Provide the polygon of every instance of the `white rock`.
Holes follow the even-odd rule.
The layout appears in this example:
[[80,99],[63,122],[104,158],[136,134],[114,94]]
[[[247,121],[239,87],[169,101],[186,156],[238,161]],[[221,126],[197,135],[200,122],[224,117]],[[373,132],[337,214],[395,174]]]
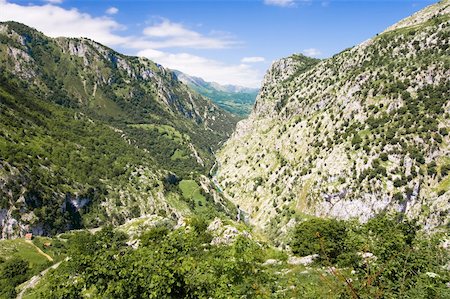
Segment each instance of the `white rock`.
[[432,278],[436,278],[440,277],[440,275],[433,272],[426,272],[425,274],[430,277]]
[[281,261],[274,259],[269,259],[265,261],[262,265],[265,266],[273,265],[277,265],[281,264]]
[[318,258],[320,256],[317,254],[312,254],[314,255],[310,255],[302,257],[296,257],[292,256],[288,258],[288,264],[293,265],[302,265],[306,266],[312,264],[314,260]]

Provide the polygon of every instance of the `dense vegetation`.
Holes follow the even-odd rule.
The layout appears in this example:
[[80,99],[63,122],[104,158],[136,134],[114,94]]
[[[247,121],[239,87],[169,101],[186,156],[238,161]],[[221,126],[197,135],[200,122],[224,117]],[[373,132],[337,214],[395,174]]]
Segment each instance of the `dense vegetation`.
[[[450,292],[446,284],[450,278],[447,267],[450,261],[449,253],[443,242],[448,237],[449,229],[444,233],[439,233],[430,237],[419,230],[421,228],[413,222],[403,219],[401,215],[393,216],[380,215],[363,225],[355,223],[330,219],[315,219],[301,223],[295,229],[291,245],[293,252],[303,255],[319,253],[319,261],[322,265],[338,267],[331,272],[342,279],[349,296],[353,298],[446,298],[450,297]],[[351,274],[345,273],[344,268],[352,270]]]
[[[231,133],[237,118],[213,105],[210,101],[193,92],[177,80],[173,73],[148,60],[125,56],[92,41],[84,39],[52,39],[25,25],[13,22],[2,23],[6,28],[0,35],[0,63],[3,67],[0,79],[0,209],[7,214],[2,222],[2,237],[15,237],[27,230],[38,234],[53,235],[66,230],[100,226],[106,223],[121,224],[126,220],[145,214],[157,214],[173,218],[200,211],[209,217],[222,213],[235,213],[231,203],[220,203],[199,185],[200,177],[207,174],[214,161],[213,151]],[[202,200],[185,194],[178,184],[186,180],[191,181]]]
[[[11,209],[13,218],[20,219],[21,215],[29,214],[26,223],[36,227],[39,234],[53,235],[66,230],[87,227],[95,227],[105,223],[121,223],[127,219],[150,213],[158,213],[175,217],[176,207],[168,207],[164,202],[166,197],[175,197],[174,201],[186,202],[184,211],[198,209],[198,202],[191,203],[192,199],[183,197],[182,192],[177,186],[182,179],[197,179],[200,174],[205,173],[207,164],[201,167],[190,155],[187,143],[191,142],[195,144],[208,143],[203,139],[196,143],[193,139],[198,135],[182,133],[170,126],[154,124],[142,125],[131,125],[105,120],[83,110],[53,104],[31,91],[27,83],[0,75],[0,158],[0,173],[4,182],[0,190],[0,209]],[[214,215],[216,207],[224,210],[209,197],[202,204],[208,215]],[[142,206],[149,198],[156,198],[151,206]],[[166,182],[171,175],[175,178],[174,182]],[[107,201],[109,212],[103,205]],[[127,132],[116,127],[128,128]],[[231,210],[233,205],[226,204]],[[167,169],[175,173],[170,175]],[[196,184],[199,193],[201,188]]]
[[[45,238],[39,237],[30,242],[21,239],[9,240],[0,240],[0,298],[14,298],[16,294],[16,287],[33,276],[52,265],[52,263],[60,261],[65,257],[65,246],[60,240],[56,239]],[[43,253],[47,254],[46,257]]]
[[[184,203],[182,193],[177,187],[167,189],[166,178],[173,175],[177,182],[185,179],[199,180],[202,175],[206,175],[214,162],[213,152],[233,129],[236,118],[214,106],[210,101],[196,94],[180,83],[172,73],[148,60],[122,55],[92,41],[84,39],[52,39],[22,24],[7,21],[1,25],[8,28],[1,32],[0,63],[3,67],[0,80],[0,210],[9,211],[7,218],[17,220],[39,234],[53,235],[64,230],[98,226],[105,223],[120,223],[143,214],[157,213],[177,218],[182,213],[189,213],[195,206]],[[14,224],[3,232],[3,237],[18,236],[20,228]],[[211,197],[204,205],[215,207]],[[166,204],[169,197],[172,204]]]
[[[449,292],[446,284],[450,278],[448,272],[443,266],[449,262],[449,253],[442,247],[443,233],[426,238],[414,223],[397,217],[380,216],[363,225],[351,222],[317,219],[308,220],[298,225],[293,232],[291,244],[293,252],[299,254],[319,254],[319,258],[310,267],[288,264],[286,254],[264,244],[240,235],[231,245],[211,245],[212,235],[206,228],[208,223],[200,218],[192,218],[188,227],[172,230],[165,226],[158,226],[145,232],[139,237],[140,245],[136,250],[125,244],[128,238],[123,232],[106,228],[94,235],[85,231],[68,235],[67,250],[70,259],[46,277],[33,293],[36,298],[143,298],[314,298],[448,298]],[[268,258],[275,262],[264,263]]]
[[[21,81],[21,88],[32,92],[35,98],[55,103],[63,107],[75,108],[91,119],[101,121],[122,131],[122,135],[131,143],[149,151],[156,158],[154,162],[160,167],[184,176],[193,171],[205,173],[214,162],[211,151],[232,132],[237,119],[226,112],[219,109],[208,100],[194,93],[178,81],[173,73],[148,60],[125,56],[95,42],[83,39],[51,39],[31,28],[15,22],[6,22],[7,33],[1,33],[2,43],[0,47],[0,63],[5,66],[3,80]],[[175,140],[157,128],[165,128],[186,136],[183,140]],[[192,153],[192,146],[204,162],[199,164]],[[177,150],[183,153],[182,159],[173,156]],[[9,47],[22,54],[11,55]],[[147,130],[145,125],[152,125],[156,130]],[[27,79],[34,76],[33,82]]]
[[[66,228],[80,228],[85,224],[89,226],[103,222],[106,216],[104,212],[97,211],[98,203],[112,190],[108,190],[108,180],[118,185],[126,184],[133,167],[143,164],[149,167],[153,164],[151,156],[140,149],[130,146],[118,134],[103,124],[91,121],[76,111],[59,107],[37,99],[30,95],[22,92],[23,86],[11,84],[7,81],[3,81],[0,88],[1,102],[1,131],[0,156],[5,158],[1,163],[3,173],[14,173],[14,179],[7,180],[5,186],[0,189],[0,208],[5,209],[9,208],[11,201],[15,202],[23,195],[27,210],[21,212],[32,211],[42,224],[44,230],[51,234]],[[68,203],[74,197],[89,199],[89,204],[78,210]],[[81,214],[93,214],[91,218],[87,216],[82,222]],[[61,213],[61,205],[66,201],[66,209]],[[62,194],[55,196],[55,192]],[[12,212],[19,213],[19,209]]]

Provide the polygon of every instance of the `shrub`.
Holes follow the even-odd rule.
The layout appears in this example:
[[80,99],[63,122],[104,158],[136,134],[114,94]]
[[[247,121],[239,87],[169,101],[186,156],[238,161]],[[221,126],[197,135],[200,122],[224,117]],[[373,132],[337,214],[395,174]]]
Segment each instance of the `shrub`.
[[339,255],[347,251],[344,245],[347,233],[346,224],[342,221],[331,219],[312,219],[301,223],[296,227],[290,245],[294,254],[304,256],[314,254],[319,254],[321,260],[327,259],[331,262],[335,262]]

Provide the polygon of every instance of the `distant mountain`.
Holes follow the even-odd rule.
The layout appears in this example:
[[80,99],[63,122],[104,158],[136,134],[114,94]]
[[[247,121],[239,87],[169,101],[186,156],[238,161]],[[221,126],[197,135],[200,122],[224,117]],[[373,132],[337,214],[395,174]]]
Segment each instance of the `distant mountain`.
[[178,79],[202,95],[209,98],[221,108],[241,117],[245,117],[250,113],[256,99],[259,89],[232,85],[223,85],[213,82],[207,82],[201,78],[188,75],[179,71],[174,71]]
[[[38,234],[51,234],[73,228],[97,226],[106,223],[121,223],[129,218],[158,213],[175,218],[195,210],[197,203],[185,202],[176,183],[181,179],[197,180],[190,185],[200,188],[197,184],[202,180],[202,191],[208,184],[205,177],[215,160],[213,153],[232,132],[237,121],[236,117],[218,107],[208,99],[194,92],[178,80],[173,72],[147,59],[125,56],[89,39],[50,38],[31,28],[15,22],[0,23],[0,227],[3,237],[13,237],[30,230]],[[201,206],[213,205],[207,202]]]

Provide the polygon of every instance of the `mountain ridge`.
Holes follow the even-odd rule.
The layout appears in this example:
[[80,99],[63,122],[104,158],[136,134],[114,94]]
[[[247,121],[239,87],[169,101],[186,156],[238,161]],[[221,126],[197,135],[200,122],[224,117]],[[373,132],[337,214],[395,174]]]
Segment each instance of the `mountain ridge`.
[[184,179],[204,192],[201,203],[207,211],[215,211],[216,205],[222,209],[228,205],[214,190],[206,175],[215,160],[212,152],[231,134],[237,119],[177,80],[174,73],[147,59],[123,55],[89,39],[49,38],[36,30],[19,23],[0,23],[0,63],[1,69],[0,103],[3,113],[1,131],[3,138],[0,148],[1,159],[0,164],[0,224],[3,237],[16,237],[29,230],[39,234],[52,234],[73,228],[92,227],[108,223],[119,224],[129,219],[148,214],[161,214],[176,219],[180,219],[200,208],[193,199],[184,197],[177,182]]
[[448,43],[449,29],[449,1],[442,1],[414,15],[413,26],[390,26],[391,30],[304,69],[294,58],[288,57],[275,62],[266,75],[263,86],[249,118],[238,123],[235,133],[218,154],[221,165],[218,181],[232,200],[250,214],[252,222],[275,236],[283,235],[287,229],[308,215],[343,218],[355,218],[364,221],[383,211],[400,211],[424,224],[429,229],[448,223],[448,153],[449,105],[448,98],[450,67]]

